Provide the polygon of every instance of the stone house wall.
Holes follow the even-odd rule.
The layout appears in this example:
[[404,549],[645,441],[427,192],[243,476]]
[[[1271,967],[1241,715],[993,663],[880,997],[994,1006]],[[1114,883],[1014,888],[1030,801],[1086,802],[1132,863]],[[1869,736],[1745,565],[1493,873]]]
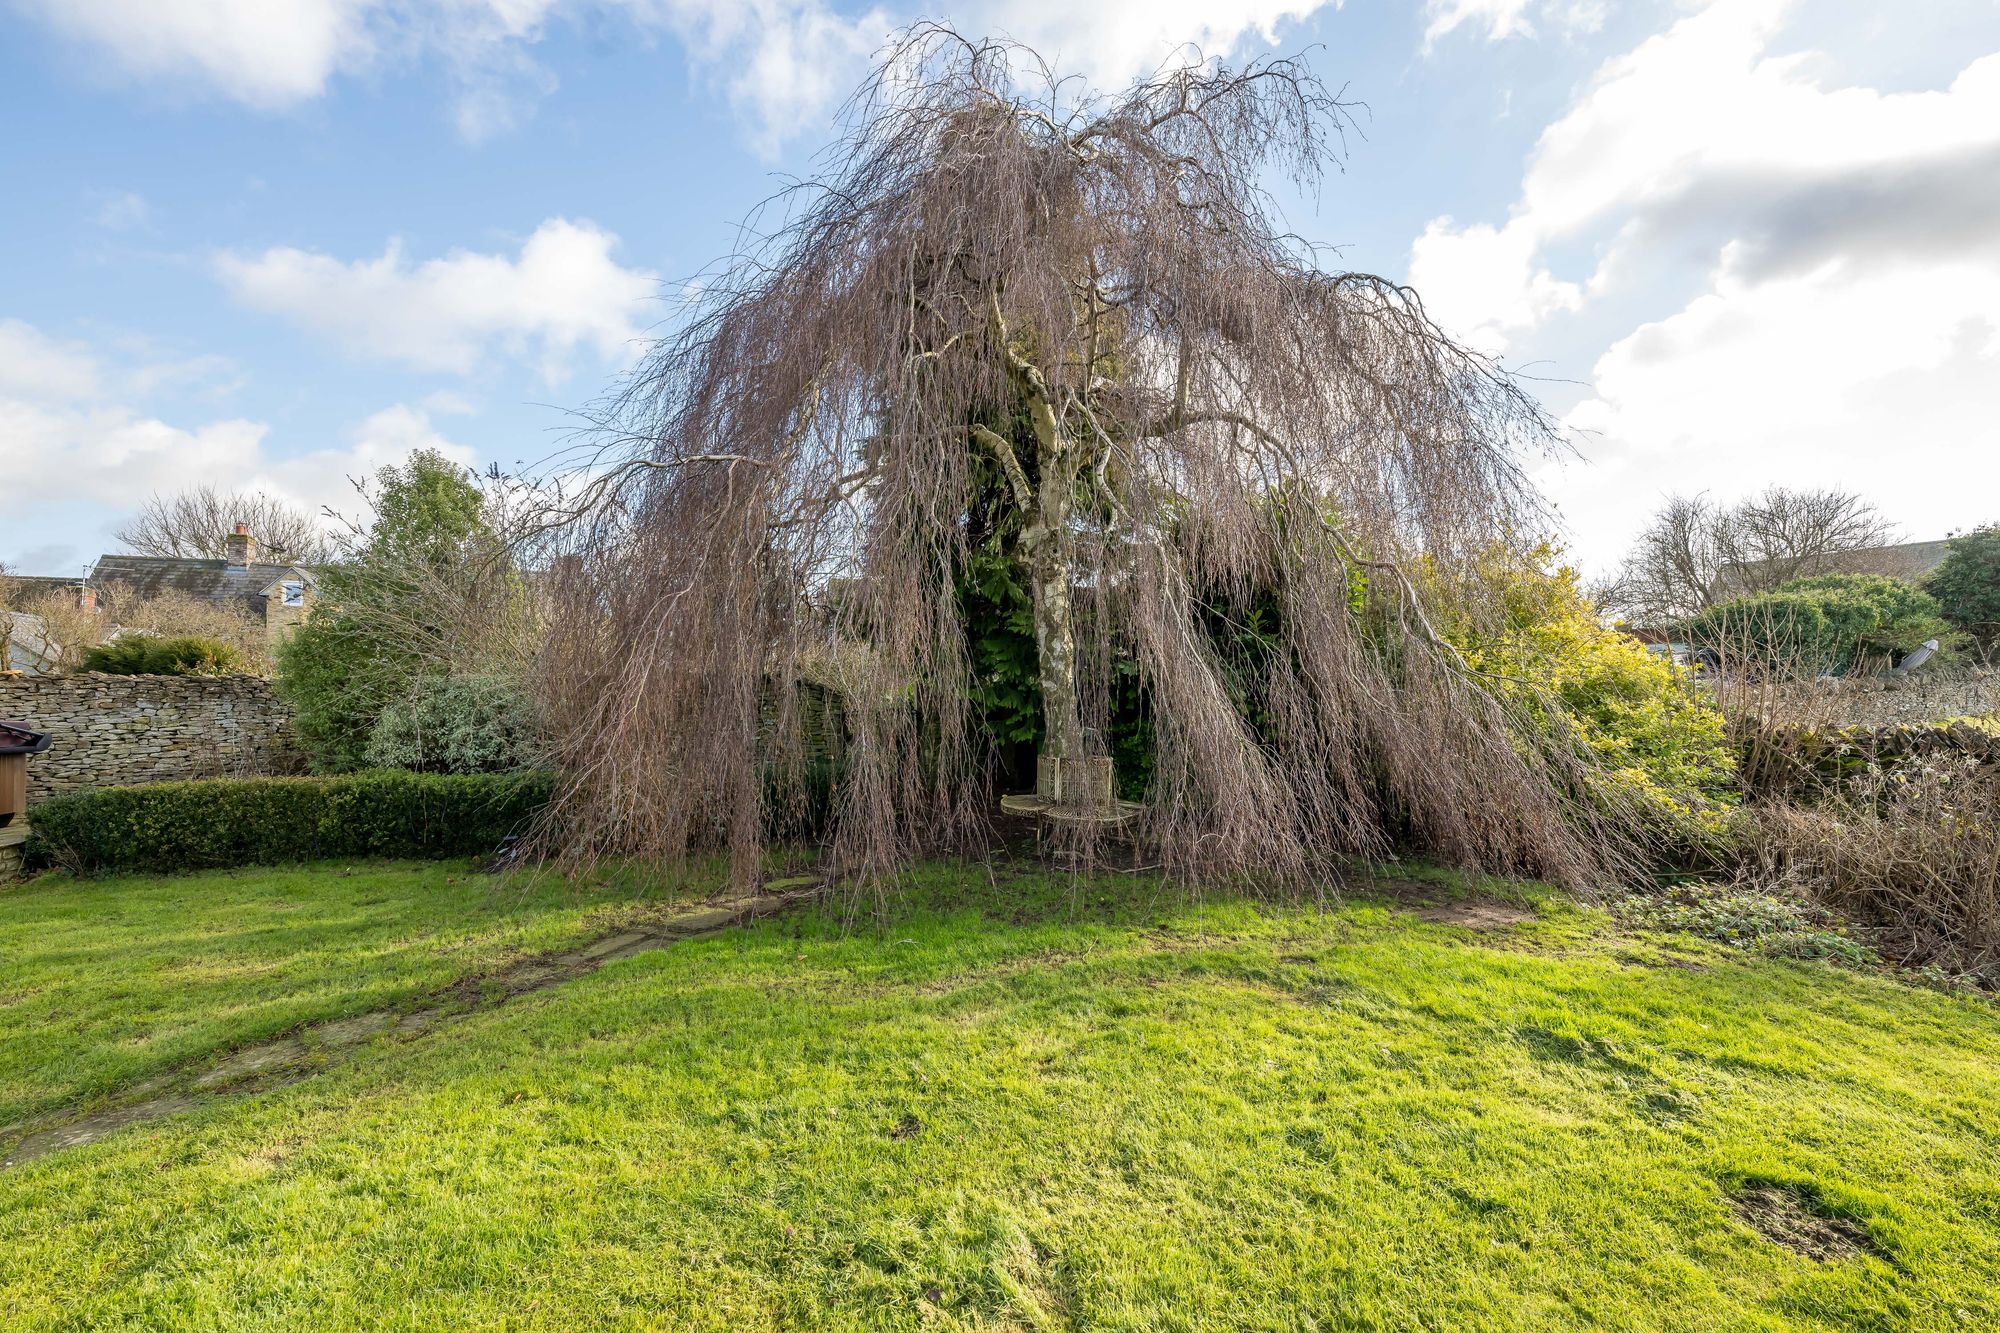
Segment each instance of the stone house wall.
[[264,679],[252,676],[137,676],[82,673],[67,676],[0,678],[0,717],[19,719],[53,737],[52,749],[28,761],[29,803],[78,788],[212,777],[301,772],[304,763],[292,740],[290,711]]
[[309,584],[305,589],[302,603],[296,607],[283,605],[281,589],[273,589],[265,603],[264,618],[267,646],[274,655],[281,642],[299,625],[303,623],[315,600],[315,592]]

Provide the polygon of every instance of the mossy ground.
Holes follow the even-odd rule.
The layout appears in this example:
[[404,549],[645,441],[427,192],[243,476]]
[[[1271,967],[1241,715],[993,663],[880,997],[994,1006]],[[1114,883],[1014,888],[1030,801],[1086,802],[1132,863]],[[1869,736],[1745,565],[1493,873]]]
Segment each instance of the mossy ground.
[[[384,1041],[292,1088],[217,1103],[0,1173],[0,1323],[9,1328],[1658,1328],[2000,1328],[2000,1017],[1990,1005],[1816,962],[1767,959],[1675,936],[1625,934],[1605,915],[1527,892],[1532,921],[1484,931],[1420,918],[1394,898],[1271,907],[1215,894],[1192,900],[1152,882],[935,867],[913,874],[887,917],[830,907],[629,959],[414,1040]],[[6,948],[65,929],[98,892],[173,933],[130,932],[124,956],[108,942],[5,992],[4,1016],[28,1003],[116,1014],[121,974],[136,976],[133,1019],[72,1024],[72,1040],[120,1048],[209,1007],[199,990],[178,1011],[165,957],[264,929],[254,875],[25,887],[0,900]],[[384,922],[371,943],[333,924],[359,880],[320,870],[270,877],[329,923],[286,948],[250,950],[324,1008],[378,956],[411,958],[490,911],[479,949],[539,946],[584,929],[598,901],[480,902],[436,866],[365,870]],[[1779,1186],[1859,1228],[1869,1247],[1823,1262],[1764,1239],[1730,1203],[1733,1191]],[[42,1098],[97,1089],[117,1062],[99,1053],[64,1074],[13,1075]],[[411,962],[394,984],[356,986],[368,1004],[432,976]],[[185,1058],[235,1021],[225,1015],[170,1045]],[[165,903],[217,903],[197,931]]]

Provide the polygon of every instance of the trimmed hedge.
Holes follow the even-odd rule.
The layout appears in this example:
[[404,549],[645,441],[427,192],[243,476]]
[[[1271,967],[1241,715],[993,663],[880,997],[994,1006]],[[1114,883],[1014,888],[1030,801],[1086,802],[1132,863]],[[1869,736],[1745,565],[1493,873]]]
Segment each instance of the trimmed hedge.
[[523,832],[551,797],[552,776],[542,772],[484,775],[443,775],[388,771],[329,777],[224,779],[103,788],[62,795],[36,805],[31,813],[30,865],[55,865],[78,871],[115,870],[179,871],[338,857],[443,857],[493,852],[508,835]]

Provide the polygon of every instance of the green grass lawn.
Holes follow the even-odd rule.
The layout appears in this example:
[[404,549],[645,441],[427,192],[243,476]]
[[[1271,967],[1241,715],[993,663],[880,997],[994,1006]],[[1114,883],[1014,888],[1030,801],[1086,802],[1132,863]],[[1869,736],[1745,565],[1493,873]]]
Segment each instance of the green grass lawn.
[[[1218,897],[1192,903],[1140,881],[1087,884],[974,870],[926,870],[894,920],[845,926],[841,911],[787,917],[623,961],[412,1040],[381,1041],[301,1085],[216,1104],[0,1173],[0,1327],[13,1328],[773,1328],[1470,1329],[2000,1328],[2000,1015],[1990,1006],[1820,964],[1759,959],[1679,939],[1625,937],[1603,916],[1544,899],[1538,920],[1480,933],[1375,902],[1273,909]],[[341,884],[323,872],[122,882],[117,897],[161,932],[131,931],[124,949],[158,976],[173,953],[226,949],[212,934],[261,929],[256,886],[334,906]],[[302,956],[250,947],[305,993],[348,992],[335,974],[411,939],[410,923],[477,933],[483,898],[428,868],[367,870],[383,915],[373,947],[306,930]],[[1731,1190],[1779,1183],[1866,1227],[1878,1252],[1821,1263],[1764,1240],[1731,1211]],[[37,983],[36,1003],[102,1012],[72,1040],[125,1042],[110,996],[130,967],[108,940]],[[95,887],[5,897],[6,949],[70,927]],[[514,908],[515,947],[572,930],[582,907]],[[194,931],[183,917],[207,891],[238,896]]]
[[554,948],[601,932],[601,908],[630,901],[630,888],[474,873],[463,864],[378,864],[236,871],[185,877],[42,878],[29,887],[0,887],[0,1125],[99,1096],[161,1071],[308,1023],[401,1004],[522,952]]

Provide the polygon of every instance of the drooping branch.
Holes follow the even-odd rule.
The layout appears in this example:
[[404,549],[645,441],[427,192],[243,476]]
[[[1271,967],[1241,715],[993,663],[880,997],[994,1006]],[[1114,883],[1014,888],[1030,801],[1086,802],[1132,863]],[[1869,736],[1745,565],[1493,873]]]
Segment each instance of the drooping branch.
[[[1346,854],[1378,852],[1402,836],[1467,863],[1584,881],[1616,860],[1620,840],[1573,797],[1588,785],[1589,756],[1542,748],[1512,726],[1441,629],[1501,613],[1482,590],[1482,563],[1546,530],[1521,460],[1557,442],[1547,418],[1515,381],[1438,330],[1408,289],[1369,275],[1321,272],[1314,252],[1281,229],[1265,185],[1273,171],[1315,186],[1339,140],[1344,108],[1298,61],[1180,67],[1112,97],[1079,96],[1028,51],[922,23],[906,32],[849,106],[825,177],[787,192],[783,221],[717,272],[607,410],[617,444],[566,535],[578,557],[548,651],[551,706],[577,721],[564,759],[558,825],[591,851],[669,855],[724,844],[743,868],[814,807],[817,836],[849,867],[871,872],[979,836],[997,775],[974,693],[960,583],[992,513],[1012,509],[1004,551],[1031,590],[1045,758],[1103,758],[1113,669],[1138,681],[1152,743],[1146,831],[1174,871],[1308,882]],[[833,691],[839,726],[813,728],[812,690]],[[807,773],[837,774],[826,800],[805,799]],[[1276,627],[1244,647],[1249,606]],[[1371,574],[1358,608],[1353,573]],[[1322,522],[1295,517],[1306,496]]]

